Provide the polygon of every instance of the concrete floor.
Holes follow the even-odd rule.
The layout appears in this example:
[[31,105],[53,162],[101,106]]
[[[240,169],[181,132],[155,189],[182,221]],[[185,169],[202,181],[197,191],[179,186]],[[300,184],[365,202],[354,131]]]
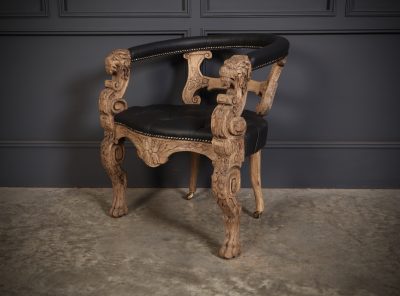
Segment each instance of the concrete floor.
[[258,220],[250,216],[254,206],[251,191],[247,189],[242,190],[239,198],[243,206],[241,225],[242,254],[238,259],[224,260],[215,256],[223,237],[222,218],[209,190],[202,189],[194,200],[187,201],[182,198],[184,189],[129,189],[128,194],[129,215],[119,219],[110,218],[106,213],[111,203],[111,189],[33,189],[1,188],[0,193],[0,295],[234,295],[353,295],[358,296],[381,295],[400,295],[400,190],[264,190],[267,212]]

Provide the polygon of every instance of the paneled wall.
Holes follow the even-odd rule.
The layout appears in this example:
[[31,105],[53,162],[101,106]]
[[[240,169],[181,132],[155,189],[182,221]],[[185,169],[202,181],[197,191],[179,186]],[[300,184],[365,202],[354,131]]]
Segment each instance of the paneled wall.
[[[263,182],[265,187],[338,187],[347,188],[364,187],[375,188],[400,186],[400,2],[396,0],[252,0],[241,1],[223,0],[152,0],[142,1],[120,0],[1,0],[0,5],[0,52],[2,59],[0,98],[0,186],[111,186],[99,161],[99,142],[102,136],[97,113],[97,99],[105,78],[103,59],[113,48],[124,48],[153,41],[190,36],[242,32],[269,32],[286,36],[292,42],[287,66],[283,72],[274,105],[268,117],[270,128],[269,142],[263,152]],[[186,72],[184,59],[178,57],[135,64],[127,98],[130,104],[179,103]],[[185,153],[173,155],[167,164],[156,169],[147,168],[136,156],[132,145],[127,150],[125,165],[131,187],[185,187],[188,179],[189,157]],[[211,164],[202,158],[199,186],[210,186]],[[247,161],[242,170],[243,186],[249,187]],[[264,69],[254,73],[255,79],[264,79],[267,73]],[[249,109],[255,104],[257,98],[249,96]],[[207,67],[207,71],[215,73],[214,67]]]

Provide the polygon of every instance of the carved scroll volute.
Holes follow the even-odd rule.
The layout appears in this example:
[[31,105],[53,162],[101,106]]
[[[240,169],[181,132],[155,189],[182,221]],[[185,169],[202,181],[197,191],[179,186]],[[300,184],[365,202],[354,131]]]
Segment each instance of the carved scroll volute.
[[272,106],[276,91],[278,84],[278,80],[284,66],[286,62],[286,58],[273,64],[267,80],[261,84],[260,91],[260,95],[261,99],[259,103],[257,104],[256,109],[256,113],[260,115],[265,115],[268,113]]
[[100,122],[105,131],[105,135],[114,138],[114,115],[126,109],[127,107],[127,103],[123,98],[129,81],[131,62],[131,57],[129,51],[125,49],[117,49],[110,53],[105,60],[105,69],[108,74],[112,75],[112,80],[105,80],[105,88],[101,93],[99,99]]
[[198,95],[194,95],[196,91],[207,86],[208,84],[208,80],[201,72],[200,66],[205,58],[209,59],[212,57],[212,53],[209,51],[198,51],[194,52],[186,53],[185,52],[184,57],[188,62],[188,76],[187,81],[182,93],[182,98],[185,104],[200,104],[201,99]]

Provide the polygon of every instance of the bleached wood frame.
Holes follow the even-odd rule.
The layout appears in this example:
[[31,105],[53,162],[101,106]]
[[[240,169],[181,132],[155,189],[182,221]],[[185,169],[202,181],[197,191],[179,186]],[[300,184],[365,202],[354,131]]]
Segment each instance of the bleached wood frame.
[[[126,215],[128,210],[125,197],[127,182],[126,173],[122,169],[120,165],[124,158],[125,151],[123,143],[125,139],[129,139],[136,147],[138,155],[148,166],[155,167],[165,163],[170,155],[177,152],[188,151],[193,153],[192,166],[192,174],[188,198],[193,197],[197,168],[197,154],[206,155],[212,162],[214,169],[212,177],[212,191],[222,212],[225,226],[225,240],[219,251],[220,257],[228,259],[240,255],[239,224],[241,207],[237,200],[236,195],[240,188],[240,168],[245,157],[244,144],[244,137],[246,129],[246,122],[241,115],[245,105],[248,91],[255,92],[261,99],[256,108],[256,112],[261,115],[265,115],[271,108],[277,85],[278,78],[285,63],[285,58],[275,62],[266,81],[259,81],[251,80],[251,63],[246,55],[235,55],[226,60],[220,69],[218,78],[204,76],[199,68],[205,58],[211,59],[212,55],[211,51],[200,51],[183,54],[188,62],[188,78],[182,94],[183,101],[187,104],[199,104],[201,99],[195,92],[201,88],[227,90],[217,96],[217,104],[211,116],[211,129],[213,137],[211,142],[200,142],[189,140],[162,138],[138,132],[127,128],[114,122],[114,116],[129,107],[123,98],[129,81],[131,66],[131,57],[129,51],[125,49],[119,49],[112,52],[105,60],[105,67],[108,74],[112,75],[112,80],[105,80],[105,89],[100,93],[99,103],[100,121],[104,131],[104,138],[101,144],[101,157],[102,163],[112,182],[113,190],[113,199],[110,214],[113,218]],[[256,208],[255,217],[259,217],[264,208],[260,179],[260,151],[250,156],[250,173],[256,201]]]

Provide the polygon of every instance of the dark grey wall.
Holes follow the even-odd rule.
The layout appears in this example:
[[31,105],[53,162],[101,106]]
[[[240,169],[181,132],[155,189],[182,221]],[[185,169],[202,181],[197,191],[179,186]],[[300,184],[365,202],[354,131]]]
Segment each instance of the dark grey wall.
[[[263,152],[263,182],[265,187],[400,187],[400,95],[398,90],[400,82],[400,2],[396,0],[249,0],[243,1],[221,0],[153,0],[139,1],[117,0],[1,0],[0,5],[0,54],[2,61],[0,96],[0,186],[110,186],[100,163],[98,145],[102,136],[97,113],[97,98],[106,77],[103,68],[104,57],[113,49],[164,39],[231,32],[270,32],[284,35],[291,41],[291,49],[287,66],[282,76],[275,103],[269,116],[270,128],[270,140]],[[181,58],[161,59],[157,64],[143,63],[134,66],[132,84],[128,92],[128,103],[142,105],[157,102],[179,102],[185,76],[185,65]],[[185,186],[188,176],[188,154],[173,155],[169,163],[156,169],[147,168],[135,155],[134,148],[129,146],[125,164],[129,175],[129,186],[136,187],[160,186]],[[209,186],[210,163],[204,158],[199,182],[201,186]],[[248,186],[247,162],[243,168],[244,186]],[[267,75],[264,69],[255,74],[256,79],[263,79]],[[249,97],[249,106],[254,105],[255,97]],[[149,81],[156,82],[156,87],[151,87]]]

